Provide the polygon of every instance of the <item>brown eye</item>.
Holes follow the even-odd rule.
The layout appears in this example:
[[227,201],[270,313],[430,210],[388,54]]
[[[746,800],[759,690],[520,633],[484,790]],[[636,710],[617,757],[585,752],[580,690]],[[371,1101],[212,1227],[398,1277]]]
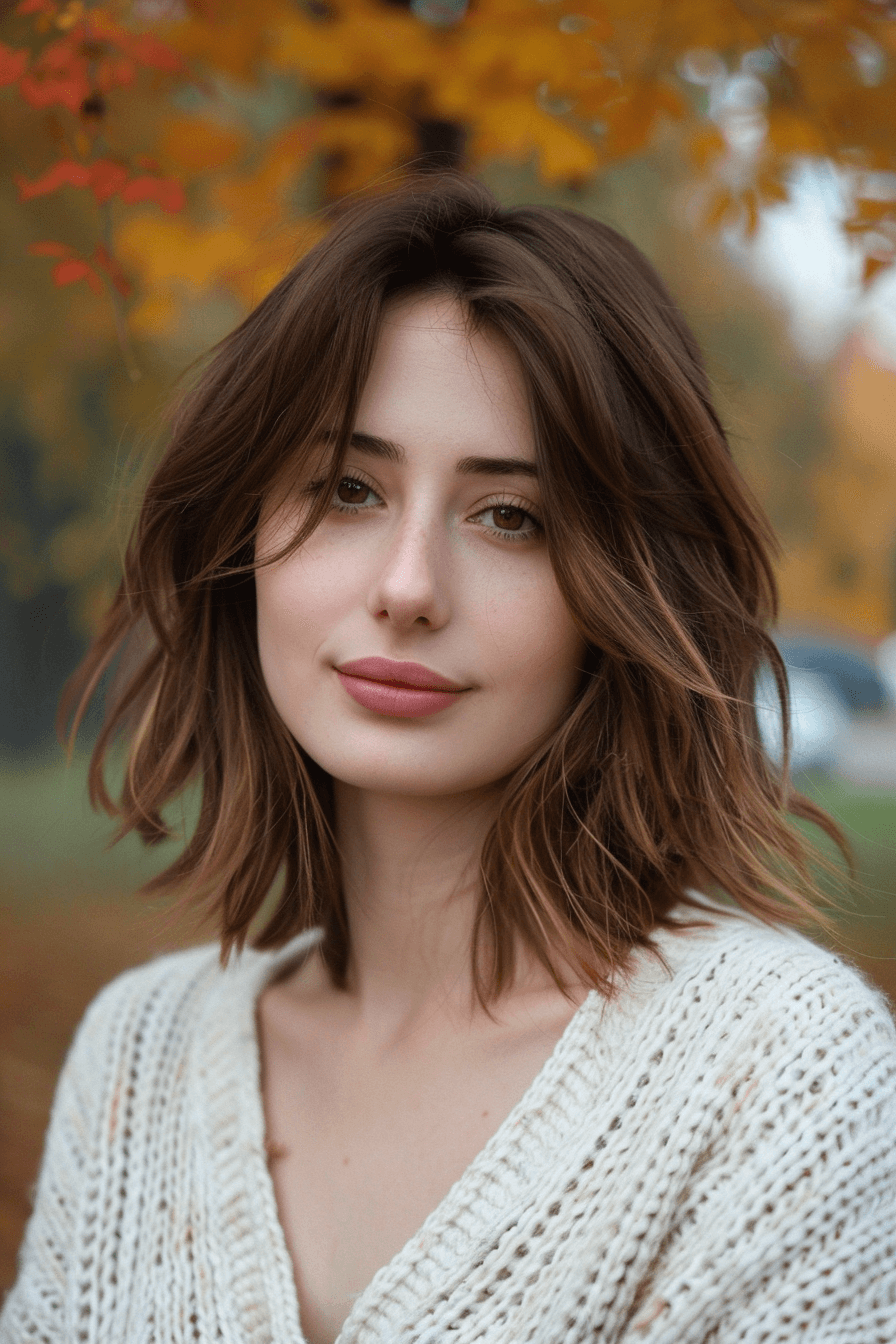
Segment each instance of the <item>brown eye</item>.
[[336,495],[340,502],[350,505],[356,505],[364,502],[367,495],[371,493],[370,487],[363,482],[350,478],[343,478],[339,483],[336,489]]
[[494,506],[491,511],[495,520],[496,526],[502,530],[517,531],[522,528],[528,515],[521,509],[513,506]]

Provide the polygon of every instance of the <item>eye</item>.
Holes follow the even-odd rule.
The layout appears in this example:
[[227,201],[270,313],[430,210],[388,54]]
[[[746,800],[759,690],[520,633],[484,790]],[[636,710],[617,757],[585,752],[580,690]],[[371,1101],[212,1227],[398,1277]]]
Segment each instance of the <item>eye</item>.
[[367,482],[357,477],[345,476],[339,480],[334,493],[333,506],[338,510],[344,512],[354,512],[360,509],[368,508],[380,501],[379,495]]
[[541,524],[533,514],[519,504],[508,502],[500,502],[489,505],[474,515],[474,519],[482,522],[489,531],[505,540],[531,540],[541,532]]

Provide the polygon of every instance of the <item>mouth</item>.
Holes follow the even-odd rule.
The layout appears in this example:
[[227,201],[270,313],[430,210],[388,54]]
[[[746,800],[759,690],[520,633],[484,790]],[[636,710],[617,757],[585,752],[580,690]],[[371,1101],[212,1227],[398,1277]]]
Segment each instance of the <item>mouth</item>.
[[397,718],[419,718],[440,712],[456,702],[469,687],[463,686],[420,664],[377,657],[369,657],[340,664],[335,669],[341,684],[351,698],[374,713]]

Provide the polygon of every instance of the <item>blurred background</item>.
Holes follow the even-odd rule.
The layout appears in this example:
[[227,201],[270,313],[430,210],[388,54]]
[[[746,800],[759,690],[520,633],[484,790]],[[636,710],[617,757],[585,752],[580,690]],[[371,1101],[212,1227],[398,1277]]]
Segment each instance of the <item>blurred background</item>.
[[[346,199],[446,165],[477,173],[505,203],[544,202],[571,206],[611,222],[652,257],[700,336],[733,452],[780,534],[781,648],[791,673],[795,765],[804,788],[835,815],[855,847],[859,879],[841,898],[836,945],[896,997],[896,174],[896,7],[887,0],[625,0],[136,0],[107,4],[0,1],[0,932],[0,1290],[10,1282],[58,1066],[85,1003],[120,968],[206,935],[187,914],[134,893],[172,854],[146,854],[130,839],[110,851],[111,824],[90,812],[84,793],[91,723],[69,766],[52,734],[56,700],[111,593],[140,482],[158,454],[178,375],[248,311],[299,254],[324,233]],[[768,749],[779,752],[781,730],[764,681],[756,693]]]

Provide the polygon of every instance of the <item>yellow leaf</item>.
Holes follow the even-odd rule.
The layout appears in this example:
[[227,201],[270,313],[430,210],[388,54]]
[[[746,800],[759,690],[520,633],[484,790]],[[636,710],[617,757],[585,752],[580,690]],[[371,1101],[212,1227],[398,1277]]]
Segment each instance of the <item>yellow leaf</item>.
[[180,315],[180,308],[171,289],[154,288],[128,313],[128,324],[131,331],[135,334],[153,337],[163,336],[173,330]]
[[116,253],[126,268],[142,277],[145,288],[167,287],[173,282],[184,281],[197,290],[205,289],[216,281],[223,272],[246,263],[252,255],[252,239],[234,227],[195,227],[178,218],[161,219],[155,214],[140,214],[125,219],[117,232]]
[[584,136],[538,107],[531,99],[520,96],[493,102],[480,109],[473,126],[471,153],[474,160],[501,159],[524,161],[534,155],[538,156],[542,173],[546,180],[556,182],[581,180],[593,173],[599,161],[596,147]]
[[298,72],[315,87],[340,89],[360,84],[426,82],[437,76],[440,63],[444,61],[443,35],[409,12],[364,0],[355,0],[350,4],[343,3],[336,15],[319,20],[295,10],[288,17],[284,15],[272,31],[272,57],[279,66]]
[[603,116],[607,126],[605,145],[607,153],[616,156],[627,156],[644,149],[649,143],[660,116],[664,113],[676,117],[684,114],[684,102],[675,91],[661,83],[649,83],[636,86],[628,91],[626,98],[606,108]]
[[336,157],[330,168],[329,188],[332,195],[339,196],[362,189],[386,172],[412,159],[417,149],[416,130],[413,122],[388,111],[361,105],[357,108],[337,110],[320,115],[317,143]]
[[196,174],[223,169],[237,161],[245,145],[245,133],[195,117],[170,118],[162,127],[159,145],[159,157],[176,172]]
[[714,126],[704,126],[697,130],[690,138],[687,144],[687,150],[692,162],[701,170],[706,168],[710,161],[727,152],[727,143],[718,128]]
[[600,162],[596,146],[585,136],[559,120],[552,119],[553,125],[545,128],[540,140],[540,159],[541,175],[545,181],[558,184],[583,182],[593,174]]
[[768,140],[772,147],[780,154],[814,155],[826,152],[826,139],[818,126],[808,117],[785,108],[775,108],[770,111],[768,118]]
[[252,5],[233,5],[197,6],[192,16],[183,22],[165,26],[164,39],[187,59],[244,82],[254,81],[260,63],[269,53],[271,42],[269,27],[272,17],[282,8],[278,0],[254,0]]
[[248,233],[268,227],[279,212],[283,199],[306,166],[317,143],[318,125],[316,119],[290,124],[269,142],[260,163],[254,172],[223,177],[214,183],[212,195],[215,203],[226,212],[232,223]]

